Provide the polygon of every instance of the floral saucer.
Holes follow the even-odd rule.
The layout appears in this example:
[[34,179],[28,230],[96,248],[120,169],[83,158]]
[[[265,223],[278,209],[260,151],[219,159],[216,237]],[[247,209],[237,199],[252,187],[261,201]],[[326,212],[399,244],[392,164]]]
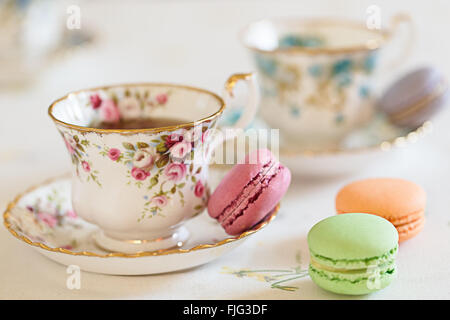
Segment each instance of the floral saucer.
[[294,150],[291,148],[280,146],[280,159],[294,174],[302,176],[319,177],[324,177],[346,175],[359,172],[366,168],[372,164],[384,162],[391,160],[396,155],[398,150],[402,149],[420,140],[423,136],[432,131],[432,122],[426,122],[418,128],[413,130],[398,127],[390,123],[384,115],[379,114],[375,117],[363,128],[356,130],[347,136],[335,149],[314,151],[306,150]]
[[190,231],[191,237],[181,248],[149,252],[142,252],[131,254],[106,251],[96,246],[91,236],[99,228],[79,218],[71,207],[71,187],[70,178],[64,177],[50,180],[38,186],[33,187],[17,197],[8,206],[4,214],[4,224],[12,235],[30,245],[36,247],[39,252],[51,259],[65,265],[77,265],[83,270],[98,273],[120,275],[138,275],[163,273],[186,269],[207,263],[223,255],[244,242],[249,236],[262,229],[274,219],[279,209],[279,204],[268,217],[250,230],[235,237],[231,237],[225,233],[219,224],[204,213],[186,222],[185,226]]

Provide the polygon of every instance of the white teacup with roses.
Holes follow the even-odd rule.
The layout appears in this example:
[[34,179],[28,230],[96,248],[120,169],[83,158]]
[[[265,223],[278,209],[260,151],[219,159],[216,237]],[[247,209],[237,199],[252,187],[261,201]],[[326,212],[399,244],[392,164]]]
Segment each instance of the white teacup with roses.
[[[93,235],[99,246],[110,251],[129,253],[159,250],[180,246],[188,239],[188,231],[182,225],[186,220],[202,212],[206,207],[209,195],[208,180],[208,164],[211,151],[218,141],[211,133],[226,106],[224,100],[213,92],[187,86],[168,84],[145,83],[141,84],[121,85],[82,90],[71,93],[53,103],[49,109],[49,114],[63,138],[73,164],[72,199],[74,211],[85,220],[98,226],[100,231]],[[234,127],[243,128],[253,119],[257,105],[257,95],[254,77],[250,74],[235,74],[226,81],[225,96],[229,98],[237,81],[243,80],[248,83],[250,96],[245,111]],[[95,126],[101,122],[117,123],[123,119],[171,118],[186,121],[180,125],[159,128],[139,129],[102,129]]]

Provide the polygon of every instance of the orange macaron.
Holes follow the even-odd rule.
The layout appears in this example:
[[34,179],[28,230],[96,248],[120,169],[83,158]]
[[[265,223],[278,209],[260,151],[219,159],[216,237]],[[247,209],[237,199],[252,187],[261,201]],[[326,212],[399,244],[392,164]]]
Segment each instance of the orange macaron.
[[401,179],[389,178],[375,178],[357,181],[347,185],[340,190],[336,198],[336,209],[338,214],[353,213],[364,213],[373,214],[384,218],[391,222],[396,228],[399,234],[399,242],[407,240],[418,234],[423,228],[425,220],[426,194],[423,188],[413,182]]

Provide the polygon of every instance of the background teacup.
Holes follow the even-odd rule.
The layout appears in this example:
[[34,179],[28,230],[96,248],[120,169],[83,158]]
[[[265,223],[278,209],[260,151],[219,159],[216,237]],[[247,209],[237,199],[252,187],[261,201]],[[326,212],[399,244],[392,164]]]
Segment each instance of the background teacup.
[[85,30],[70,29],[66,28],[66,5],[64,1],[41,0],[37,1],[11,0],[0,0],[0,7],[0,89],[20,88],[36,79],[38,74],[46,69],[53,63],[64,57],[75,49],[92,42],[93,38],[89,32]]
[[[284,147],[304,149],[315,149],[332,148],[349,132],[367,121],[373,113],[374,105],[373,80],[380,49],[391,39],[394,30],[369,29],[362,23],[343,20],[307,19],[274,19],[254,22],[242,31],[241,37],[243,44],[251,50],[258,73],[261,96],[260,115],[269,126],[280,129],[281,141]],[[393,21],[397,23],[410,20],[404,15],[397,15]]]
[[[72,200],[75,212],[85,220],[98,226],[102,230],[94,236],[100,247],[113,251],[131,253],[141,251],[152,251],[182,245],[189,235],[182,224],[185,220],[202,212],[206,205],[209,196],[208,179],[208,159],[202,155],[217,142],[209,135],[225,108],[225,101],[214,93],[201,89],[179,85],[145,84],[119,85],[78,91],[59,99],[50,106],[49,113],[63,138],[73,163]],[[98,123],[114,123],[131,119],[170,119],[180,120],[181,124],[145,129],[98,129]],[[236,127],[245,127],[253,117],[256,109],[254,76],[247,74],[238,74],[230,77],[226,84],[226,97],[230,96],[237,81],[244,79],[250,86],[250,98],[246,109]],[[199,158],[197,152],[203,152]]]

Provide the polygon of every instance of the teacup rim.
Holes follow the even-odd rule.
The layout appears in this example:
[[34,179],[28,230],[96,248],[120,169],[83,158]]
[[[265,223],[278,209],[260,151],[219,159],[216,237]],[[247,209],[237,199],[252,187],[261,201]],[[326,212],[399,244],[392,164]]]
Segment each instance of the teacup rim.
[[[261,53],[272,54],[278,53],[291,54],[298,54],[313,55],[328,54],[332,55],[339,54],[346,54],[369,51],[374,51],[381,48],[389,39],[391,36],[391,32],[387,29],[368,29],[363,22],[355,19],[338,17],[311,17],[291,16],[289,17],[275,17],[258,19],[249,23],[239,31],[238,36],[239,40],[243,46],[250,50]],[[370,43],[361,44],[349,46],[344,46],[332,48],[322,47],[317,48],[305,47],[293,47],[283,48],[277,47],[273,49],[263,49],[253,45],[250,45],[245,39],[245,35],[251,27],[262,22],[271,22],[277,24],[300,23],[302,24],[317,23],[321,24],[326,23],[333,23],[346,24],[350,26],[357,27],[381,36],[381,40]]]
[[[140,133],[158,133],[166,131],[174,131],[180,129],[193,127],[204,122],[213,120],[222,114],[226,106],[224,99],[214,92],[198,87],[175,83],[153,82],[135,82],[131,83],[113,84],[87,88],[72,91],[53,101],[48,108],[48,115],[55,123],[67,128],[83,132],[92,132],[104,134],[108,134],[117,133],[126,135],[130,135]],[[107,129],[76,125],[58,119],[54,116],[53,111],[54,106],[60,102],[66,100],[70,95],[77,94],[84,92],[103,90],[122,87],[127,88],[139,87],[141,86],[168,87],[191,90],[207,94],[213,97],[219,102],[220,106],[218,110],[212,114],[199,120],[187,122],[177,125],[153,128],[135,129]]]

